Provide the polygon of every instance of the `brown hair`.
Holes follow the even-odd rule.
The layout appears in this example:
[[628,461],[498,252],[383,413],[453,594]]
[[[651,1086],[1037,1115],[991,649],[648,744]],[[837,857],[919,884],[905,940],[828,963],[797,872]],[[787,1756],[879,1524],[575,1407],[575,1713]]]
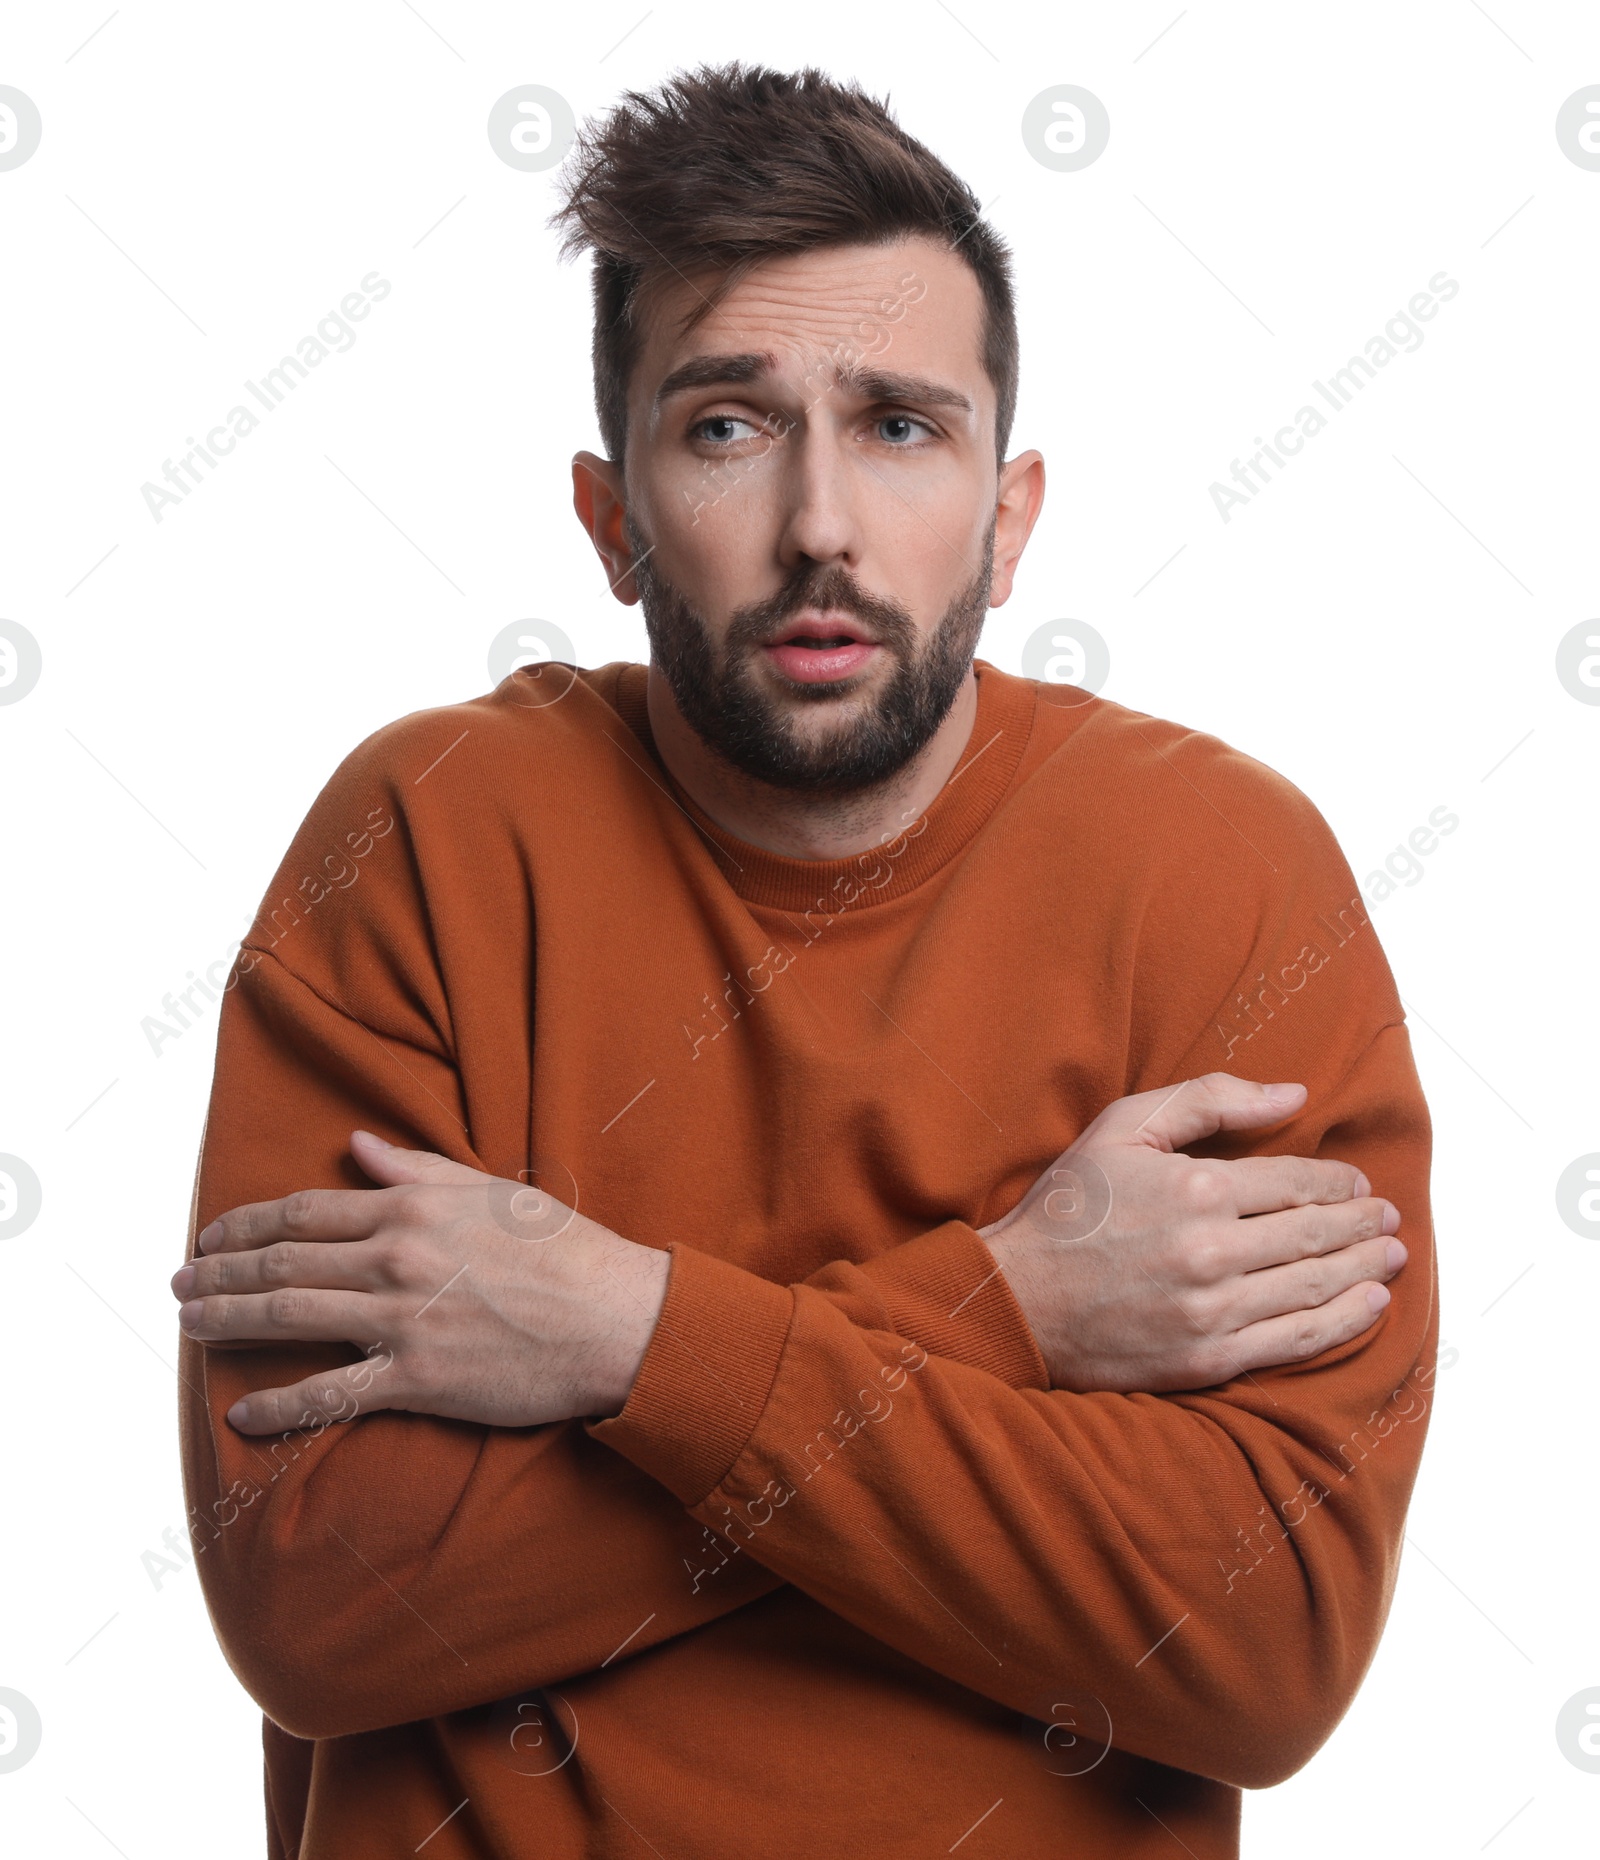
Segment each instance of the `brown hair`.
[[765,259],[843,243],[880,244],[912,233],[932,237],[957,250],[976,276],[983,295],[982,361],[996,392],[996,456],[1003,463],[1017,400],[1018,342],[1008,246],[986,223],[974,192],[925,146],[901,130],[882,103],[810,66],[793,74],[736,62],[676,75],[650,95],[629,91],[608,115],[580,131],[566,170],[566,200],[550,222],[564,228],[563,258],[593,249],[595,400],[602,440],[613,463],[623,461],[627,432],[627,388],[641,345],[641,315],[662,285],[687,272],[714,272],[717,279],[682,321],[685,334],[755,265]]

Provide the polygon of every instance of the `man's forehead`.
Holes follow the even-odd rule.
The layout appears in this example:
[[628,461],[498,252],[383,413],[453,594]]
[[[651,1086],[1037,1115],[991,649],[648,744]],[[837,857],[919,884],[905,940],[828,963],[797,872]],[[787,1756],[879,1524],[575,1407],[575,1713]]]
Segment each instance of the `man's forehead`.
[[753,382],[813,370],[822,359],[840,387],[862,390],[898,344],[900,369],[912,368],[910,350],[917,353],[916,372],[949,375],[952,370],[980,370],[981,291],[969,266],[951,250],[921,236],[880,244],[827,247],[764,262],[746,274],[684,331],[683,318],[711,295],[708,279],[682,276],[663,285],[656,294],[635,385],[654,406],[681,389],[713,383]]

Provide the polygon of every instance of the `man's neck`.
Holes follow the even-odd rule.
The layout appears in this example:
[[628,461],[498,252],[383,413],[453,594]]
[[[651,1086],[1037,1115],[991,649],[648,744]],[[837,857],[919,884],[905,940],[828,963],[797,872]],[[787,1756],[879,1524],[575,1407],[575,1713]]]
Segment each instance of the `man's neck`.
[[977,678],[970,668],[948,713],[921,752],[890,780],[857,794],[820,796],[801,789],[779,788],[743,773],[709,748],[682,716],[668,683],[653,663],[649,667],[646,696],[650,730],[666,768],[704,812],[725,831],[753,845],[796,859],[843,859],[886,843],[924,813],[948,780],[970,739],[977,712]]

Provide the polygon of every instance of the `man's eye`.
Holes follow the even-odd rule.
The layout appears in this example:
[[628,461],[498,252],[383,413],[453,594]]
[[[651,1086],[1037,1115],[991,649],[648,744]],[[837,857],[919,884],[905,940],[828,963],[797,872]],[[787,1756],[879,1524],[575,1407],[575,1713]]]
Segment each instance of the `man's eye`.
[[[905,414],[893,414],[880,417],[877,423],[880,436],[888,440],[894,449],[909,449],[909,442],[914,441],[918,431],[928,435],[932,430],[928,423]],[[892,433],[884,430],[890,428],[897,429]]]
[[[753,434],[758,430],[751,422],[732,416],[719,415],[708,417],[698,422],[692,430],[694,434],[706,438],[714,445],[726,445]],[[733,428],[744,428],[744,433],[734,433]]]

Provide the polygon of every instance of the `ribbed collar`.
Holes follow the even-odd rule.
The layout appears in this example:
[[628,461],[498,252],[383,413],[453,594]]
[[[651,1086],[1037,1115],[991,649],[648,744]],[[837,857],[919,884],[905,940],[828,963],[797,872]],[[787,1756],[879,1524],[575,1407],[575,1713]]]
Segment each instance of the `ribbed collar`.
[[1037,703],[1032,682],[1007,674],[980,658],[975,660],[977,706],[973,731],[953,772],[919,822],[909,823],[907,834],[879,849],[839,859],[806,860],[775,853],[737,838],[713,822],[667,770],[656,749],[647,714],[647,665],[628,662],[621,667],[615,689],[614,707],[651,754],[680,806],[702,832],[733,891],[748,903],[796,912],[818,907],[861,909],[893,899],[914,888],[961,851],[987,820],[1014,777],[1030,733]]

